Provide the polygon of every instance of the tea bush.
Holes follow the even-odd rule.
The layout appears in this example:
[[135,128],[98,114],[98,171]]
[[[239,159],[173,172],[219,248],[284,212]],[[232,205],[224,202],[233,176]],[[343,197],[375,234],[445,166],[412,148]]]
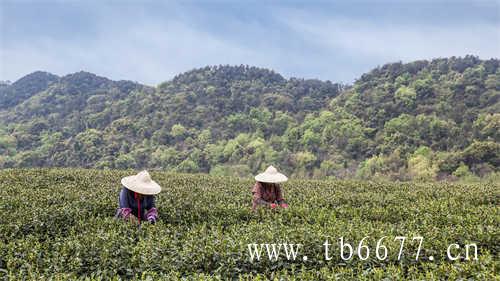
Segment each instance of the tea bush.
[[[155,225],[143,224],[140,230],[132,224],[113,219],[116,210],[121,177],[129,175],[131,171],[104,171],[75,169],[9,169],[0,171],[0,279],[107,280],[131,279],[154,280],[200,279],[311,280],[340,280],[459,279],[498,280],[500,237],[499,184],[387,183],[344,181],[293,180],[282,185],[291,208],[274,211],[262,209],[255,213],[251,211],[251,180],[203,175],[193,175],[152,172],[153,178],[164,188],[156,200],[161,220]],[[247,247],[248,243],[277,243],[282,242],[304,244],[300,254],[308,256],[308,260],[250,261]],[[348,261],[342,260],[333,245],[342,236],[355,248],[365,235],[370,237],[365,241],[372,252],[367,260],[360,260],[356,255]],[[479,261],[450,261],[446,256],[446,249],[450,243],[477,243],[479,250]],[[424,236],[419,260],[415,261],[416,243],[406,242],[401,260],[396,260],[400,242],[391,240],[396,236]],[[384,246],[390,250],[387,260],[379,261],[374,254],[377,239],[387,236]],[[332,244],[331,260],[325,261],[323,243],[328,238]]]

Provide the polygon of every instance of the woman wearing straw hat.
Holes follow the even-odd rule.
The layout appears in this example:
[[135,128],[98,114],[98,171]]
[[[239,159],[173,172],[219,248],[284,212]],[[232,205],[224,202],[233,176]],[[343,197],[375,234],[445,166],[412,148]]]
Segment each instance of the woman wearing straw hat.
[[278,172],[276,168],[271,165],[262,173],[258,174],[255,178],[256,182],[252,189],[253,199],[252,209],[255,210],[259,206],[266,206],[272,209],[274,209],[279,206],[283,208],[287,208],[288,206],[283,198],[281,188],[279,184],[288,180],[288,179],[285,175]]
[[116,217],[133,220],[132,221],[138,220],[139,225],[141,220],[148,221],[154,224],[158,218],[158,214],[155,205],[154,195],[160,193],[161,187],[156,182],[151,179],[151,177],[147,171],[142,171],[135,175],[125,177],[121,179],[122,189],[119,196],[119,208],[117,211]]

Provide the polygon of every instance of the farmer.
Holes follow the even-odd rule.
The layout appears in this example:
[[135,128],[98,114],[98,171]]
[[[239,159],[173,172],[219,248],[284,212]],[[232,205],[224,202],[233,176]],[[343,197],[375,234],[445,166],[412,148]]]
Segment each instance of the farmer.
[[279,207],[288,208],[288,204],[284,200],[280,185],[278,184],[289,180],[284,174],[279,173],[275,167],[270,166],[262,173],[258,174],[255,178],[256,182],[252,189],[253,199],[252,209],[255,211],[258,206],[266,206],[272,209]]
[[154,195],[160,193],[161,187],[156,182],[152,180],[150,174],[146,171],[142,171],[135,175],[125,177],[121,179],[122,188],[119,197],[119,207],[116,214],[116,217],[128,220],[135,221],[137,220],[139,224],[143,221],[148,221],[154,224],[158,218],[158,214],[155,205],[155,200]]

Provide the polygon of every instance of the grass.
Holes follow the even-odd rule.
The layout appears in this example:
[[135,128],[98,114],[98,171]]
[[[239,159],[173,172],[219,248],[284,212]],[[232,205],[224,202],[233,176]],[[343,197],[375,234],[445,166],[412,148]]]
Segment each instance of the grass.
[[[132,171],[105,171],[74,169],[11,169],[0,171],[0,276],[16,280],[46,279],[63,280],[72,279],[103,280],[134,279],[169,280],[184,279],[331,280],[428,280],[457,279],[500,280],[498,275],[500,240],[500,185],[493,183],[467,184],[433,183],[385,183],[354,181],[291,180],[283,185],[285,197],[290,205],[290,209],[275,211],[265,210],[251,211],[251,187],[254,181],[245,179],[153,172],[152,176],[164,189],[156,198],[161,220],[155,225],[144,224],[140,230],[135,225],[113,219],[117,205],[120,179]],[[300,256],[307,255],[307,260],[288,261],[282,255],[278,261],[250,261],[247,243],[278,243],[283,242],[303,244]],[[356,255],[347,262],[341,259],[338,247],[338,238],[342,237],[356,248],[364,236],[370,236],[365,241],[371,252],[368,259],[360,260]],[[474,243],[479,249],[477,261],[460,259],[452,262],[446,257],[446,249],[453,242],[462,247],[453,254],[464,252],[464,245]],[[375,257],[376,241],[385,236],[383,244],[388,250],[388,259],[380,260]],[[393,239],[397,236],[407,236],[409,240],[404,245],[402,259],[397,259],[400,243]],[[325,260],[323,244],[327,238],[332,243],[331,260]],[[424,237],[419,259],[415,260],[418,243],[410,241],[413,236]]]

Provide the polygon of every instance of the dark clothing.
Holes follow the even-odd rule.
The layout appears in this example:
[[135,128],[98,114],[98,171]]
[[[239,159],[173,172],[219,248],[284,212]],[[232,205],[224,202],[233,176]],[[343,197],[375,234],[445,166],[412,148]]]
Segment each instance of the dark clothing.
[[252,189],[253,199],[252,209],[255,210],[258,205],[265,205],[273,203],[279,204],[286,203],[282,195],[281,187],[277,184],[258,182],[256,182]]
[[[135,196],[135,192],[123,187],[120,192],[119,199],[119,209],[117,212],[117,216],[121,217],[126,218],[131,214],[138,218],[138,200]],[[156,221],[157,217],[157,211],[155,207],[155,200],[153,195],[142,195],[142,198],[140,200],[141,216],[141,220],[143,221],[147,220],[151,221],[152,220]]]

